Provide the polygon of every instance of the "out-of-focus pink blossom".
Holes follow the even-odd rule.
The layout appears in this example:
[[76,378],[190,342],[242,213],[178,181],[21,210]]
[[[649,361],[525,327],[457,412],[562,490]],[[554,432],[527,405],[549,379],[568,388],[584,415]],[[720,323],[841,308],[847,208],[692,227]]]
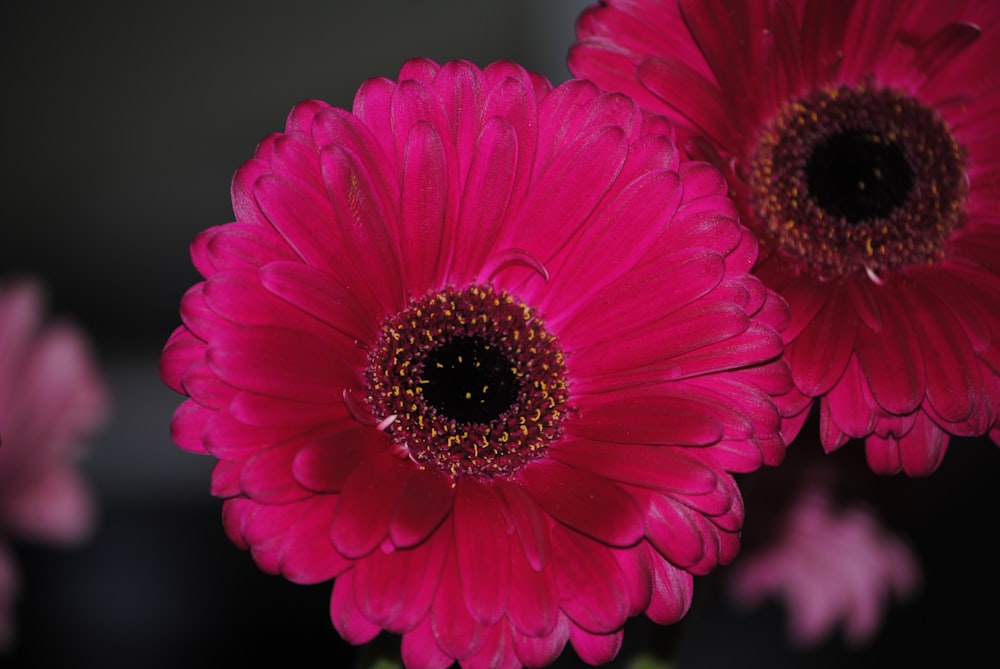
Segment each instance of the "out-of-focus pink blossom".
[[82,439],[95,431],[106,416],[108,395],[85,338],[79,330],[68,323],[48,323],[44,317],[44,301],[41,286],[30,280],[0,286],[0,650],[11,643],[15,628],[11,610],[18,590],[17,568],[8,543],[17,540],[67,545],[85,540],[94,524],[94,509],[91,496],[76,467]]
[[907,543],[884,528],[869,509],[860,505],[837,508],[832,502],[830,492],[824,485],[813,485],[806,488],[796,501],[774,541],[742,556],[731,566],[731,593],[736,601],[746,606],[755,606],[770,597],[778,598],[787,607],[790,639],[799,646],[809,646],[825,640],[838,625],[842,625],[845,642],[853,646],[864,644],[872,638],[881,626],[892,598],[905,599],[915,592],[921,580],[921,567]]

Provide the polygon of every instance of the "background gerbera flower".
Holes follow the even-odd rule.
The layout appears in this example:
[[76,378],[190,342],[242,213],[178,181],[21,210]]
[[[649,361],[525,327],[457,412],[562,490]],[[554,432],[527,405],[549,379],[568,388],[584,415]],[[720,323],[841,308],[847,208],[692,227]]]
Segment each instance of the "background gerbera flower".
[[[825,2],[819,0],[726,2],[697,0],[608,0],[586,10],[577,21],[578,41],[570,52],[569,69],[606,89],[628,92],[646,109],[669,116],[678,126],[679,145],[725,169],[744,222],[756,232],[763,250],[755,273],[788,300],[793,320],[782,336],[797,391],[820,402],[822,444],[828,452],[853,438],[864,438],[870,467],[881,473],[929,474],[940,464],[951,435],[982,436],[995,424],[1000,406],[997,380],[1000,369],[1000,245],[998,164],[1000,93],[997,69],[999,4],[987,1],[938,3],[933,1]],[[787,437],[800,428],[807,411],[786,425]]]
[[786,606],[789,638],[798,646],[814,646],[826,640],[840,627],[848,645],[856,647],[871,641],[882,625],[891,602],[905,600],[914,594],[921,582],[921,566],[907,541],[885,529],[871,507],[859,504],[837,505],[827,484],[813,480],[796,493],[771,540],[742,554],[727,573],[730,594],[741,606],[752,607],[774,597]]
[[785,304],[748,273],[757,253],[752,235],[739,225],[721,173],[705,163],[681,162],[665,120],[644,115],[630,99],[577,80],[558,86],[505,61],[481,70],[469,63],[412,60],[395,80],[373,78],[360,88],[351,112],[308,100],[292,109],[285,132],[267,137],[233,179],[234,222],[205,231],[192,244],[192,259],[205,278],[182,298],[183,325],[172,334],[160,359],[163,381],[186,396],[171,424],[179,447],[218,458],[211,489],[224,499],[224,524],[233,541],[251,552],[261,568],[304,584],[334,579],[330,611],[335,628],[351,643],[370,642],[382,629],[402,635],[402,658],[412,667],[545,665],[569,642],[583,660],[599,664],[616,656],[626,618],[643,613],[660,624],[678,620],[690,605],[693,577],[731,559],[737,550],[743,503],[731,474],[779,462],[784,452],[772,396],[792,387],[776,330],[788,319]]
[[63,545],[76,544],[88,536],[95,520],[91,492],[76,468],[84,438],[90,437],[105,418],[108,400],[106,387],[94,361],[87,339],[78,329],[67,323],[46,323],[42,287],[37,281],[8,281],[0,287],[0,650],[14,642],[15,624],[13,609],[18,587],[17,564],[6,543],[17,540]]

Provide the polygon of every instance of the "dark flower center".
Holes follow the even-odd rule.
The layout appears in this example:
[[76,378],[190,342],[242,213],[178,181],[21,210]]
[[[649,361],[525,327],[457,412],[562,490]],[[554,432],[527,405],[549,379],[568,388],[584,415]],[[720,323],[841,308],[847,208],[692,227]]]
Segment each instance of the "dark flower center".
[[903,206],[914,184],[913,172],[903,152],[897,143],[885,140],[881,135],[865,130],[851,128],[826,138],[815,147],[806,162],[805,169],[808,191],[819,207],[834,216],[842,217],[849,223],[858,223],[869,219],[889,216],[898,207]]
[[383,324],[378,347],[369,355],[367,408],[385,425],[393,440],[417,462],[432,464],[453,477],[506,475],[543,453],[548,443],[559,436],[568,400],[563,352],[535,312],[506,293],[498,293],[488,286],[472,286],[460,290],[450,288],[424,296]]
[[945,241],[961,223],[967,188],[964,151],[938,113],[904,92],[862,85],[856,87],[822,88],[786,104],[762,131],[751,158],[748,175],[752,204],[757,220],[785,255],[794,259],[800,268],[824,279],[863,271],[876,278],[881,271],[934,262],[943,256]]
[[423,394],[426,401],[444,415],[463,423],[486,423],[498,418],[514,404],[521,388],[521,380],[516,376],[514,363],[499,349],[482,336],[461,335],[442,343],[428,352],[423,363]]

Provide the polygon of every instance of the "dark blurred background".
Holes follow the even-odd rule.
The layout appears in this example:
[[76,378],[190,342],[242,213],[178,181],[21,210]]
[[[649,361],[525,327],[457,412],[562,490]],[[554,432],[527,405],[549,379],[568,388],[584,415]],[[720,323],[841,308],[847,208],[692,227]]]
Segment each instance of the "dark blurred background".
[[[13,0],[0,12],[3,155],[0,189],[0,277],[30,273],[47,283],[52,311],[78,321],[91,335],[113,392],[113,420],[92,441],[84,467],[101,505],[100,524],[88,544],[75,550],[16,544],[23,580],[19,606],[20,640],[0,661],[4,667],[168,667],[203,662],[226,666],[272,660],[290,664],[314,658],[327,666],[348,666],[356,652],[339,639],[327,619],[329,584],[301,587],[262,573],[224,537],[219,516],[220,502],[208,494],[211,460],[182,452],[169,440],[168,420],[181,398],[163,386],[156,373],[159,350],[178,321],[179,297],[199,278],[190,263],[187,246],[198,231],[230,220],[229,179],[264,135],[281,129],[290,106],[313,96],[347,108],[360,82],[375,75],[394,76],[406,58],[468,59],[480,65],[511,58],[557,82],[569,77],[563,58],[573,38],[573,21],[587,0],[381,0],[165,2]],[[882,638],[868,649],[848,650],[835,639],[813,651],[795,651],[784,644],[783,613],[776,605],[745,614],[730,607],[713,577],[699,580],[696,610],[675,636],[680,637],[681,667],[875,666],[992,650],[998,578],[993,571],[998,450],[985,440],[956,441],[938,474],[920,482],[892,480],[885,488],[903,496],[890,505],[900,527],[909,532],[929,571],[923,593],[908,605],[894,608]],[[622,666],[647,629],[637,622],[622,654]],[[568,651],[562,664],[578,663]]]

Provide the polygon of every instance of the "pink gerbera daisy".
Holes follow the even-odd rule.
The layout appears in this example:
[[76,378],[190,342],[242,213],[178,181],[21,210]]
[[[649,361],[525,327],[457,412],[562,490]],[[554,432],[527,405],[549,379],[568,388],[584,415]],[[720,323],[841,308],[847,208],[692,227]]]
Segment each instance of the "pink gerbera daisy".
[[706,164],[680,161],[666,121],[645,117],[631,99],[576,80],[557,87],[509,62],[479,69],[468,63],[412,60],[393,81],[379,77],[363,84],[350,112],[310,100],[292,109],[285,132],[267,137],[233,179],[235,221],[198,235],[191,256],[206,280],[190,289],[180,306],[184,323],[166,344],[160,369],[167,385],[189,396],[172,420],[173,437],[182,448],[218,458],[211,489],[224,499],[224,524],[235,543],[250,549],[260,568],[306,584],[335,578],[330,611],[335,628],[351,643],[366,643],[384,629],[402,636],[402,657],[409,667],[538,666],[553,661],[569,641],[583,660],[598,664],[616,656],[626,618],[643,613],[661,624],[678,620],[690,605],[693,577],[735,556],[743,505],[732,475],[781,460],[780,420],[770,396],[791,389],[777,328],[787,319],[786,306],[748,272],[757,254],[752,235],[740,226],[720,172]]
[[[667,115],[678,125],[678,142],[692,155],[711,160],[725,169],[744,222],[756,232],[763,250],[755,273],[788,300],[793,322],[782,334],[797,391],[819,402],[822,445],[830,452],[853,438],[864,438],[869,465],[879,473],[927,474],[938,468],[951,435],[1000,437],[995,426],[1000,405],[1000,130],[1000,82],[995,64],[1000,54],[1000,2],[983,1],[885,0],[866,2],[807,0],[733,2],[697,0],[609,0],[584,11],[577,24],[579,41],[570,52],[570,70],[606,89],[624,91],[649,110]],[[805,410],[785,430],[793,435],[807,416]]]
[[46,323],[42,288],[37,282],[19,281],[0,285],[0,650],[14,641],[15,622],[12,610],[18,587],[17,570],[14,558],[7,550],[6,542],[12,539],[63,545],[74,544],[86,538],[93,525],[93,505],[89,489],[76,469],[84,439],[91,436],[105,418],[108,400],[106,387],[95,365],[88,343],[80,331],[67,323]]

